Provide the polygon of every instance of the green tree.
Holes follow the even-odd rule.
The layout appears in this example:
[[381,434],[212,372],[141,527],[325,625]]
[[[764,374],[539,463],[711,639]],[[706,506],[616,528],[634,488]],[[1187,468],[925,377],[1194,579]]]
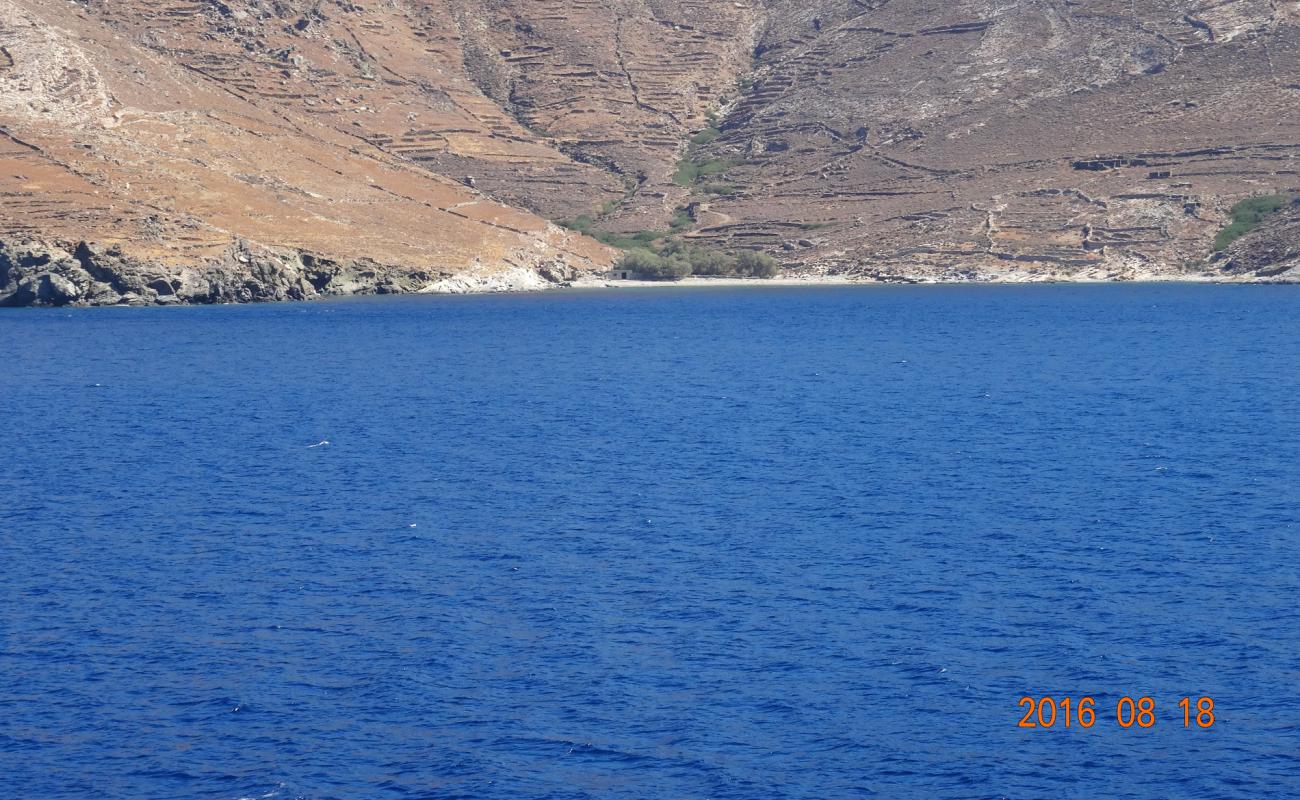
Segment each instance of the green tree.
[[723,276],[735,274],[737,261],[735,257],[723,252],[706,250],[702,248],[696,248],[688,255],[694,274],[701,275]]
[[735,270],[738,274],[748,276],[763,278],[773,278],[779,273],[779,264],[774,257],[766,253],[746,250],[741,252],[737,258]]
[[647,275],[658,271],[661,265],[662,258],[650,250],[637,248],[629,250],[618,263],[618,267],[639,275]]
[[659,272],[655,277],[662,280],[679,280],[692,274],[692,270],[691,263],[685,258],[678,256],[664,258]]
[[619,268],[627,270],[640,277],[650,280],[678,280],[691,274],[691,264],[684,256],[677,254],[661,255],[645,249],[635,249],[628,252],[619,262]]

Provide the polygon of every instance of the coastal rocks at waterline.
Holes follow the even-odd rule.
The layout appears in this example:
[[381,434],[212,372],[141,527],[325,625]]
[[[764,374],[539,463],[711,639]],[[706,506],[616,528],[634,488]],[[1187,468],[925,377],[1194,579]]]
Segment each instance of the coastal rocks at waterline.
[[83,242],[72,245],[0,241],[0,306],[68,306],[200,304],[296,300],[346,295],[537,290],[563,284],[574,277],[570,267],[543,265],[535,269],[519,267],[480,276],[417,271],[361,259],[339,262],[303,252],[267,250],[246,245],[234,246],[207,264],[177,267],[136,261],[115,247],[102,247]]
[[539,291],[568,285],[582,277],[583,273],[560,262],[535,268],[514,267],[505,270],[486,273],[472,271],[440,279],[417,290],[425,294],[470,294]]

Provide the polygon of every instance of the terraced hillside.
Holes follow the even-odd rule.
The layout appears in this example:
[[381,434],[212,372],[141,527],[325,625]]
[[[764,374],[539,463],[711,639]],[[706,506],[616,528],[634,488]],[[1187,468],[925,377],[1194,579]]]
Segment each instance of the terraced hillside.
[[1280,280],[1297,276],[1291,208],[1220,253],[1212,245],[1236,201],[1300,189],[1300,3],[1274,0],[1020,0],[996,3],[985,0],[612,0],[0,0],[0,303],[170,302],[293,298],[361,291],[465,290],[541,286],[605,269],[617,252],[548,222],[588,215],[592,232],[668,231],[709,249],[767,249],[795,272],[881,279],[1013,280],[1184,276]]
[[864,275],[969,278],[1056,276],[1114,278],[1218,270],[1204,262],[1229,205],[1244,196],[1296,188],[1300,159],[1300,4],[1260,2],[988,2],[964,0],[940,4],[896,0],[889,2],[782,3],[763,39],[752,90],[730,113],[710,154],[741,162],[725,176],[735,190],[706,204],[718,221],[695,235],[724,244],[796,249],[791,259]]

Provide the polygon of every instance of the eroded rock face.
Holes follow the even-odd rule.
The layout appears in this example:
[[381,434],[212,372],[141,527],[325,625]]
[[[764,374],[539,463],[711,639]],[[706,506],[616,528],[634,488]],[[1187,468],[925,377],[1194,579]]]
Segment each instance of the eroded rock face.
[[[1192,274],[1253,281],[1259,271],[1209,260],[1211,243],[1233,203],[1247,196],[1300,188],[1300,3],[1263,0],[1099,0],[1089,3],[889,0],[620,0],[604,4],[573,0],[407,0],[365,4],[341,0],[0,0],[0,238],[13,253],[50,242],[48,269],[14,255],[3,294],[6,303],[214,302],[303,298],[327,293],[512,288],[547,285],[606,268],[617,253],[547,222],[587,214],[598,229],[624,233],[669,228],[706,246],[767,249],[794,269],[882,280],[1124,279]],[[685,157],[702,168],[693,181],[677,169]],[[79,260],[77,242],[98,242],[96,256]],[[1243,250],[1233,264],[1259,261]]]

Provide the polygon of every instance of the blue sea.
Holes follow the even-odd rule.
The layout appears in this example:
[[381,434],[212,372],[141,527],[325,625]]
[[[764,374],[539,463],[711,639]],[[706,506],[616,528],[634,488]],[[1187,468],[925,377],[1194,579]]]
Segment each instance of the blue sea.
[[[422,798],[679,800],[685,798],[1300,798],[1300,287],[1109,285],[1101,286],[658,289],[479,297],[417,297],[238,307],[8,311],[0,315],[0,419],[0,799]],[[1094,725],[1020,727],[1023,697],[1094,701]],[[1122,698],[1152,698],[1152,726],[1121,726]],[[1212,698],[1214,723],[1201,728],[1194,704]]]

